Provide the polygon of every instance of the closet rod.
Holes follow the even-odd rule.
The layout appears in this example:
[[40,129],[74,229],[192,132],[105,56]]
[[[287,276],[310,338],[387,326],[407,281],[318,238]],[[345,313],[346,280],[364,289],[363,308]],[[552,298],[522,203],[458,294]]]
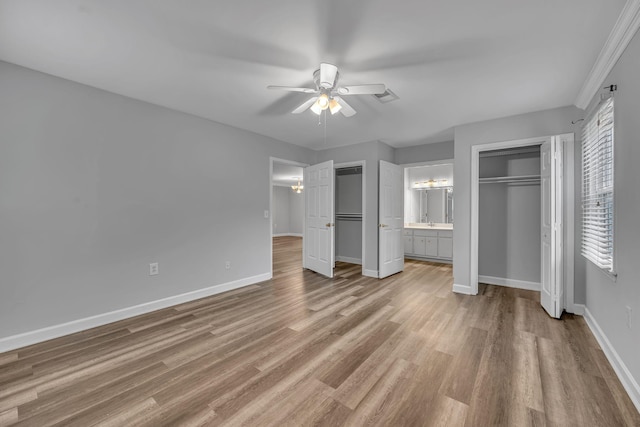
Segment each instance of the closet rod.
[[336,169],[336,174],[338,175],[342,175],[361,174],[362,172],[362,166],[352,166],[348,167],[340,168]]
[[534,145],[530,146],[516,148],[512,148],[499,150],[486,151],[480,152],[479,157],[482,158],[492,157],[509,156],[519,155],[526,154],[540,154],[540,145]]
[[363,218],[359,217],[336,217],[336,221],[356,221],[361,222]]

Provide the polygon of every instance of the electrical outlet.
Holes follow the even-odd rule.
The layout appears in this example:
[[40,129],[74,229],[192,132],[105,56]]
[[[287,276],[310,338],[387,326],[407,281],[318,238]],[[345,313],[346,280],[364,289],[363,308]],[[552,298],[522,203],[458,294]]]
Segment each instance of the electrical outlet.
[[264,212],[264,218],[268,219],[269,217],[269,212],[270,211],[266,210]]
[[230,261],[226,261],[225,264],[225,269],[229,270],[230,268],[231,270],[231,263]]
[[150,263],[149,266],[149,275],[151,276],[160,274],[159,273],[159,263],[155,262],[156,263]]
[[626,320],[627,326],[630,330],[632,327],[632,309],[630,306],[626,306]]

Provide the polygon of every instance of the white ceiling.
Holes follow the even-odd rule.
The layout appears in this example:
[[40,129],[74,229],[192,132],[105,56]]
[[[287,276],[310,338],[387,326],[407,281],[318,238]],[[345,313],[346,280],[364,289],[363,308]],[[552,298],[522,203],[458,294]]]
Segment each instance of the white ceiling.
[[[0,59],[51,74],[315,149],[379,140],[396,147],[451,140],[456,125],[572,104],[624,5],[624,0],[441,0],[437,1],[339,0],[302,1],[298,0],[217,0],[213,1],[143,0],[0,0]],[[351,96],[347,100],[359,112],[353,117],[329,116],[325,126],[318,126],[318,117],[309,111],[297,116],[288,113],[308,98],[305,94],[269,91],[267,85],[312,86],[312,73],[322,61],[338,65],[342,84],[384,83],[401,98],[385,105],[370,96]]]
[[277,163],[273,163],[272,181],[273,185],[286,186],[290,186],[296,184],[298,179],[303,180],[303,168],[301,167],[285,164]]

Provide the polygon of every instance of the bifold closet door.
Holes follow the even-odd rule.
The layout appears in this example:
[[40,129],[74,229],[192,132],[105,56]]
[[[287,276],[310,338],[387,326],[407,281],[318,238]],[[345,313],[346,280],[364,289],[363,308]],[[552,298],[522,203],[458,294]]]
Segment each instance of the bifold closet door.
[[562,224],[562,159],[563,155],[561,138],[553,137],[548,141],[542,144],[540,153],[541,169],[541,305],[551,317],[558,318],[562,315],[563,308],[562,300],[563,296],[563,281]]

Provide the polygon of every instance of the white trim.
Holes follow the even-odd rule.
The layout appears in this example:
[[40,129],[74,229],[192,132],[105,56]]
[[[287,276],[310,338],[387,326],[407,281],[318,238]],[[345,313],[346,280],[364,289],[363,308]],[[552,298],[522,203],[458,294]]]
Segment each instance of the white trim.
[[600,327],[588,308],[585,308],[584,318],[586,322],[613,368],[626,391],[636,408],[640,413],[640,387],[614,348],[609,340]]
[[478,291],[478,263],[479,231],[478,233],[479,211],[479,153],[483,151],[503,149],[528,146],[533,145],[539,145],[546,141],[550,141],[550,136],[516,140],[473,145],[471,148],[471,224],[470,232],[469,287],[471,295],[477,295]]
[[11,336],[0,339],[0,353],[12,350],[100,326],[154,311],[228,291],[271,279],[271,273],[264,273],[259,275],[249,277],[165,298],[93,316]]
[[414,163],[409,163],[398,165],[405,168],[412,167],[427,166],[446,165],[450,164],[453,165],[455,160],[454,158],[450,158],[452,159],[447,159],[431,161],[418,162]]
[[[362,166],[362,243],[362,258],[360,262],[356,263],[362,265],[362,275],[367,276],[365,272],[366,258],[366,226],[367,222],[366,207],[366,160],[362,160],[358,161],[337,163],[334,164],[334,170],[336,169],[357,166]],[[336,222],[334,217],[334,223]],[[350,262],[349,260],[344,262]]]
[[569,313],[571,313],[575,315],[584,316],[586,308],[584,304],[575,304],[574,302],[573,307],[573,311],[572,311],[568,308],[565,310]]
[[375,278],[379,278],[379,275],[378,270],[372,270],[363,268],[363,273],[361,273],[365,276]]
[[453,292],[456,293],[468,295],[476,295],[471,293],[471,287],[467,285],[463,285],[457,284],[454,283],[453,288]]
[[301,233],[280,233],[276,234],[273,234],[272,237],[303,237],[303,234]]
[[340,256],[336,255],[335,259],[336,261],[348,263],[353,264],[361,265],[363,264],[361,259],[350,257]]
[[627,0],[623,9],[596,60],[576,99],[575,104],[578,108],[586,109],[594,95],[600,90],[602,85],[631,40],[640,27],[640,0]]
[[[276,163],[298,166],[304,168],[308,166],[308,164],[274,157],[269,157],[269,214],[268,223],[270,236],[269,247],[270,259],[269,263],[270,269],[270,277],[273,277],[273,249],[272,240],[274,236],[273,231],[273,182],[273,165]],[[303,248],[303,267],[304,265],[304,240],[302,244]],[[305,218],[303,218],[303,231],[305,226]]]
[[513,279],[479,275],[477,280],[482,283],[488,284],[508,287],[536,291],[540,291],[541,287],[541,283],[537,282],[525,281]]
[[445,264],[453,264],[452,258],[445,258],[429,257],[412,254],[409,254],[405,253],[405,259],[409,259],[413,260],[431,262]]
[[575,205],[575,188],[574,171],[575,151],[574,134],[559,135],[563,145],[564,160],[563,161],[563,176],[564,184],[563,195],[565,203],[563,207],[564,219],[565,224],[563,227],[565,233],[564,240],[564,260],[563,264],[564,276],[564,295],[563,308],[568,312],[576,314],[575,293],[574,255],[575,247]]

